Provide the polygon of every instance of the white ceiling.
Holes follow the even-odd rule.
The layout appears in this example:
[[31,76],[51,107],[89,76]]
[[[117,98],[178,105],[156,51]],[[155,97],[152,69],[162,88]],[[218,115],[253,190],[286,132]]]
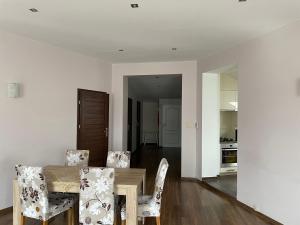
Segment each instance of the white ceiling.
[[128,79],[128,89],[129,95],[137,96],[141,100],[157,100],[160,98],[181,98],[182,88],[182,82],[181,75],[154,75],[152,76],[130,76]]
[[[264,34],[294,21],[300,19],[300,0],[250,0],[241,3],[236,0],[191,0],[187,1],[173,0],[87,0],[0,0],[0,28],[24,35],[59,46],[101,58],[108,61],[115,62],[169,61],[174,60],[184,60],[202,58],[213,54],[236,45],[245,41]],[[139,3],[140,8],[132,9],[129,3]],[[28,8],[36,8],[40,11],[36,13],[30,12]],[[177,47],[178,51],[171,51],[172,47]],[[118,52],[118,49],[124,49],[124,52]]]

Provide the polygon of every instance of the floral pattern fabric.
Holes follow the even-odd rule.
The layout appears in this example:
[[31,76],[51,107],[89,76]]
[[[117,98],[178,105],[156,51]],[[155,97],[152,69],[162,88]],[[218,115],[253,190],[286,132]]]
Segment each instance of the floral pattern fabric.
[[89,150],[67,150],[66,155],[66,165],[69,166],[88,166],[89,156]]
[[127,151],[110,151],[108,152],[107,161],[107,167],[112,168],[130,168],[130,160],[131,152]]
[[79,225],[91,225],[102,224],[109,225],[113,224],[114,220],[114,177],[115,177],[113,168],[95,168],[87,167],[81,169],[80,174],[80,185],[79,218]]
[[21,208],[24,216],[45,221],[67,210],[72,207],[74,203],[74,199],[70,196],[66,196],[61,193],[55,193],[48,194],[47,185],[43,173],[43,169],[40,167],[30,167],[18,165],[14,168],[16,168],[20,193]]
[[[107,161],[107,167],[112,168],[130,168],[130,160],[131,152],[127,151],[110,151],[108,152]],[[115,205],[116,205],[120,206],[124,201],[126,204],[126,200],[125,196],[120,196],[116,195],[115,198]]]
[[[169,165],[166,159],[162,159],[159,166],[155,181],[155,187],[154,192],[152,196],[140,196],[138,199],[138,217],[156,217],[160,216],[160,212],[162,195],[166,175]],[[126,220],[126,206],[124,203],[121,208],[121,218],[122,220]]]

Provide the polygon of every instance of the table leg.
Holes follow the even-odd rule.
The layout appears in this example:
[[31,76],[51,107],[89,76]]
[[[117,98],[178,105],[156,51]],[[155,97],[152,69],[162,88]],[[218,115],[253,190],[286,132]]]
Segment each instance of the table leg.
[[138,195],[137,196],[138,188],[139,187],[135,186],[133,187],[129,187],[127,188],[126,197],[126,215],[127,213],[126,225],[136,225],[138,224],[137,215],[137,211],[138,203],[137,199]]
[[18,182],[17,180],[13,180],[13,225],[20,225],[21,223],[21,213],[20,196],[20,192]]
[[[143,195],[147,194],[146,193],[146,171],[145,174],[143,176],[143,189],[142,192],[143,190]],[[143,217],[142,220],[142,224],[145,224],[145,217]]]

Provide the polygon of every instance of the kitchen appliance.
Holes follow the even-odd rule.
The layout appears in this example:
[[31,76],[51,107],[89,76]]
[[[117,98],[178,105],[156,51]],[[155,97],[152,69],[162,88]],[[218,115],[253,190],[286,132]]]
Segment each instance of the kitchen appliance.
[[228,173],[237,172],[237,166],[238,166],[237,162],[237,158],[238,144],[236,143],[221,143],[221,173]]

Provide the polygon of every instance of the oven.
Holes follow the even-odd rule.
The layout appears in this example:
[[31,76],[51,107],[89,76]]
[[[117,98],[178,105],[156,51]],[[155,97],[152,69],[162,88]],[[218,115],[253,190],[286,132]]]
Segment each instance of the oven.
[[238,144],[236,143],[222,143],[221,146],[221,169],[224,168],[230,168],[234,169],[237,168],[237,160]]

